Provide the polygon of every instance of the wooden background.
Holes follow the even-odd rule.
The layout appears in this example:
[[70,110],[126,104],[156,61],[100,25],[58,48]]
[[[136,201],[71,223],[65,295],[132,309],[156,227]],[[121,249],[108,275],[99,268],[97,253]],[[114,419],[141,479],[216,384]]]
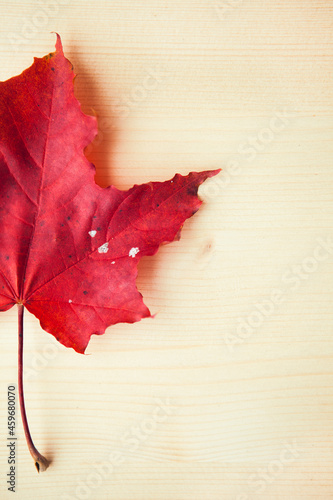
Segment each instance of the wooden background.
[[[54,49],[54,30],[61,34],[66,56],[70,59],[77,74],[75,91],[86,113],[97,113],[101,132],[87,152],[97,169],[97,181],[104,186],[112,182],[121,189],[145,181],[170,179],[176,172],[223,167],[223,172],[200,189],[205,205],[184,226],[181,241],[165,246],[153,257],[140,262],[138,286],[155,318],[111,327],[104,336],[92,339],[84,357],[58,344],[53,337],[42,331],[37,320],[28,313],[25,318],[25,393],[32,436],[39,450],[53,461],[46,473],[37,475],[26,446],[18,414],[17,499],[180,500],[333,499],[333,326],[332,111],[332,40],[333,2],[329,0],[168,0],[79,0],[1,1],[0,80],[19,74],[32,63],[33,56],[41,57]],[[7,386],[16,382],[16,310],[0,314],[0,499],[13,498],[7,490]]]

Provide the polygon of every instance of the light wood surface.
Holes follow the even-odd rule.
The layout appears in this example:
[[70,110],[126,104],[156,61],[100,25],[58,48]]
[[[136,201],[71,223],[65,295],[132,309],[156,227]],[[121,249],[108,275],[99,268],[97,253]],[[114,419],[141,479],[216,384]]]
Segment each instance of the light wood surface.
[[[54,30],[61,35],[65,53],[74,65],[76,92],[85,112],[98,114],[101,133],[87,153],[96,166],[98,183],[126,189],[135,183],[172,178],[174,173],[223,167],[223,172],[200,189],[205,205],[184,226],[181,241],[162,247],[155,256],[141,261],[137,285],[155,318],[109,328],[105,335],[91,340],[85,357],[65,348],[40,328],[37,319],[25,314],[25,391],[31,432],[38,449],[53,461],[47,472],[37,476],[25,442],[18,413],[16,499],[172,500],[333,499],[333,334],[332,105],[332,41],[333,1],[310,0],[191,0],[88,1],[80,0],[1,1],[0,80],[19,74],[32,63],[33,56],[42,56],[54,49]],[[16,382],[17,324],[16,309],[0,314],[0,499],[14,498],[7,490],[7,386]]]

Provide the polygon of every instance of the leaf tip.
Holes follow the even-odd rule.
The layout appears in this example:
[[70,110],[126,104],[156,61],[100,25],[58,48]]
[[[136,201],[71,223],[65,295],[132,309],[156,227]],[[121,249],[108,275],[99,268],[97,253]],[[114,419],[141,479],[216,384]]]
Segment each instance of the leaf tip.
[[212,177],[218,174],[222,171],[222,168],[218,168],[218,169],[208,171],[208,175],[209,173],[208,177]]
[[56,34],[57,39],[56,40],[55,49],[56,47],[56,52],[62,53],[63,55],[63,48],[60,35],[56,32],[51,32],[55,34]]

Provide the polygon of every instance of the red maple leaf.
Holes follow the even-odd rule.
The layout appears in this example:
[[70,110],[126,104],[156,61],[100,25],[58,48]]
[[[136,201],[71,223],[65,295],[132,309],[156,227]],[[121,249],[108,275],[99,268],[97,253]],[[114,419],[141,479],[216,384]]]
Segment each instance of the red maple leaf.
[[[107,327],[118,322],[132,323],[151,315],[136,287],[137,265],[141,257],[155,254],[161,244],[178,239],[183,222],[195,213],[202,203],[197,196],[198,187],[204,180],[217,174],[219,170],[198,173],[193,172],[186,176],[176,175],[169,181],[136,185],[127,191],[121,191],[114,187],[102,188],[94,182],[95,168],[84,155],[84,149],[97,134],[96,118],[83,114],[73,91],[73,72],[71,63],[64,57],[60,37],[57,36],[56,51],[42,58],[35,58],[34,63],[20,75],[0,83],[0,224],[0,310],[5,311],[18,303],[21,326],[25,307],[39,319],[43,329],[55,336],[58,341],[80,353],[84,352],[92,334],[103,334]],[[42,456],[33,455],[38,469],[43,470]],[[31,453],[32,441],[26,424],[25,429]],[[22,355],[23,333],[20,328],[20,347]],[[20,406],[24,409],[23,391]],[[22,376],[22,357],[20,361],[21,370],[19,381]]]

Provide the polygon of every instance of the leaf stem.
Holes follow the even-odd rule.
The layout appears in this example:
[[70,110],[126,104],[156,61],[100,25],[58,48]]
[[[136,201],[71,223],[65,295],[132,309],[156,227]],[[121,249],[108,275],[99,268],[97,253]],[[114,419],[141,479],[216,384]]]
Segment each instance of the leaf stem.
[[38,472],[43,472],[48,468],[49,464],[45,457],[42,456],[35,447],[31,437],[26,414],[24,398],[23,385],[23,323],[24,307],[22,303],[17,304],[18,308],[18,382],[19,396],[21,415],[24,431],[29,451],[35,463],[36,468]]

